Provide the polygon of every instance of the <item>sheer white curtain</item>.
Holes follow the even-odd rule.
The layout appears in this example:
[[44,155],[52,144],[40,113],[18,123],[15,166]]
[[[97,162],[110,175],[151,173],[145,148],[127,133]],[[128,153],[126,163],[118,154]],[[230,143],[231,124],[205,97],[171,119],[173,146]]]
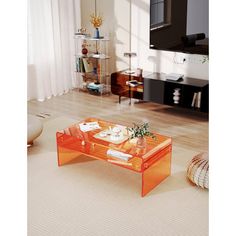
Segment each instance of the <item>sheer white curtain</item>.
[[74,33],[78,28],[80,24],[80,19],[78,23],[80,8],[80,0],[28,0],[28,100],[35,99],[42,101],[53,96],[60,95],[67,92],[75,86],[74,69],[74,42],[73,37]]

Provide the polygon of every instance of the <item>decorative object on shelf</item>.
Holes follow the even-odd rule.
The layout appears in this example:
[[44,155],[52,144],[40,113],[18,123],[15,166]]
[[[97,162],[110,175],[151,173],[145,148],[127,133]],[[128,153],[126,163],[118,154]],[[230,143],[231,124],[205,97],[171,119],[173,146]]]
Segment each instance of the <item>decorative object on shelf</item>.
[[101,84],[97,82],[92,82],[87,85],[87,89],[92,92],[98,93],[102,93],[105,89],[105,88],[104,84]]
[[82,35],[86,36],[87,35],[86,32],[87,31],[86,28],[81,28],[77,30],[79,31],[74,34],[77,35]]
[[99,28],[102,24],[102,20],[103,21],[101,16],[98,15],[98,17],[96,14],[92,14],[91,16],[91,20],[90,21],[93,25],[95,28]]
[[94,37],[98,39],[100,38],[100,36],[99,29],[97,28],[95,28],[95,32]]
[[187,176],[191,182],[192,182],[198,186],[202,187],[200,188],[204,188],[208,189],[209,187],[209,165],[208,154],[206,151],[195,156],[191,161],[188,166],[187,171]]
[[174,91],[173,95],[175,96],[173,96],[174,104],[179,104],[180,96],[180,88],[175,88]]
[[87,48],[85,47],[83,48],[82,49],[82,54],[86,56],[88,52]]
[[87,45],[86,41],[84,41],[82,45],[82,54],[86,56],[88,52]]
[[148,130],[149,126],[149,124],[147,123],[139,124],[133,123],[133,127],[127,127],[127,130],[132,133],[131,134],[130,139],[134,139],[135,138],[137,139],[136,146],[139,148],[145,148],[146,146],[146,141],[145,136],[149,136],[153,138],[154,139],[156,139],[156,136]]
[[101,16],[97,15],[95,14],[97,13],[93,14],[89,17],[91,17],[90,21],[94,27],[95,28],[95,32],[94,37],[95,38],[99,39],[100,38],[99,29],[99,28],[102,24],[103,20]]

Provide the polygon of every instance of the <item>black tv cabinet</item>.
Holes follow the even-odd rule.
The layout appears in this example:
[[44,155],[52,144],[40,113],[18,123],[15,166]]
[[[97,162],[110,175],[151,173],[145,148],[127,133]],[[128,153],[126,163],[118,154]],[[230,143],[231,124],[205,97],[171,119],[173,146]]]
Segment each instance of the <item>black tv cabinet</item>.
[[[181,107],[195,110],[208,113],[209,109],[209,85],[208,80],[206,80],[184,77],[180,82],[174,81],[169,81],[165,79],[165,74],[155,73],[151,73],[143,78],[144,82],[144,89],[143,100],[148,101],[155,102],[172,106]],[[192,105],[194,93],[201,93],[201,97],[199,107],[193,106]],[[180,88],[180,97],[178,105],[174,103],[173,96],[174,91],[176,88]]]
[[[154,102],[171,106],[180,107],[184,108],[198,111],[208,113],[209,107],[209,85],[208,80],[197,79],[193,78],[185,77],[179,82],[171,81],[166,80],[166,75],[158,73],[144,72],[142,76],[136,76],[136,74],[128,75],[124,74],[124,71],[119,71],[111,74],[111,89],[112,93],[119,96],[119,104],[121,101],[121,97],[126,97],[140,99],[146,101]],[[201,93],[201,98],[199,108],[192,105],[194,93]],[[180,99],[178,104],[175,104],[173,98],[173,93],[176,88],[180,88]],[[141,85],[132,88],[126,85],[126,82],[130,80],[136,80],[143,83]]]

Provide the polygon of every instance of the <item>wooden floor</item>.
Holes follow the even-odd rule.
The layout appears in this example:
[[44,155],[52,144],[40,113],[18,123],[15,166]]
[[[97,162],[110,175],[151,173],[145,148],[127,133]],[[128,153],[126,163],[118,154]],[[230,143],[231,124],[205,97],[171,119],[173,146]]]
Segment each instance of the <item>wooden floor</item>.
[[129,100],[123,97],[121,104],[118,103],[118,96],[113,95],[109,96],[100,96],[92,95],[74,90],[64,95],[52,98],[43,102],[33,101],[28,102],[28,114],[38,115],[40,119],[45,120],[51,119],[62,116],[80,120],[89,117],[95,117],[113,121],[126,125],[132,125],[133,122],[137,123],[145,121],[149,122],[151,130],[173,138],[173,145],[193,150],[199,152],[204,151],[208,151],[208,118],[207,114],[160,105],[155,103],[143,102],[138,103],[137,100],[132,100],[132,104],[129,106]]

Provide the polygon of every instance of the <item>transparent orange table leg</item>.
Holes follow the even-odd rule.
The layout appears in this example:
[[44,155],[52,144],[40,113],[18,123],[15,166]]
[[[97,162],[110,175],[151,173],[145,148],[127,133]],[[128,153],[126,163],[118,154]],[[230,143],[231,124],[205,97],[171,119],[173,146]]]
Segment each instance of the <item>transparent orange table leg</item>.
[[171,174],[171,146],[169,146],[155,156],[146,163],[144,163],[144,169],[142,172],[142,194],[141,192],[142,197],[143,197],[159,184],[161,182]]
[[59,145],[58,148],[58,166],[60,166],[71,163],[79,162],[79,158],[82,153],[75,151],[74,151],[60,147]]

